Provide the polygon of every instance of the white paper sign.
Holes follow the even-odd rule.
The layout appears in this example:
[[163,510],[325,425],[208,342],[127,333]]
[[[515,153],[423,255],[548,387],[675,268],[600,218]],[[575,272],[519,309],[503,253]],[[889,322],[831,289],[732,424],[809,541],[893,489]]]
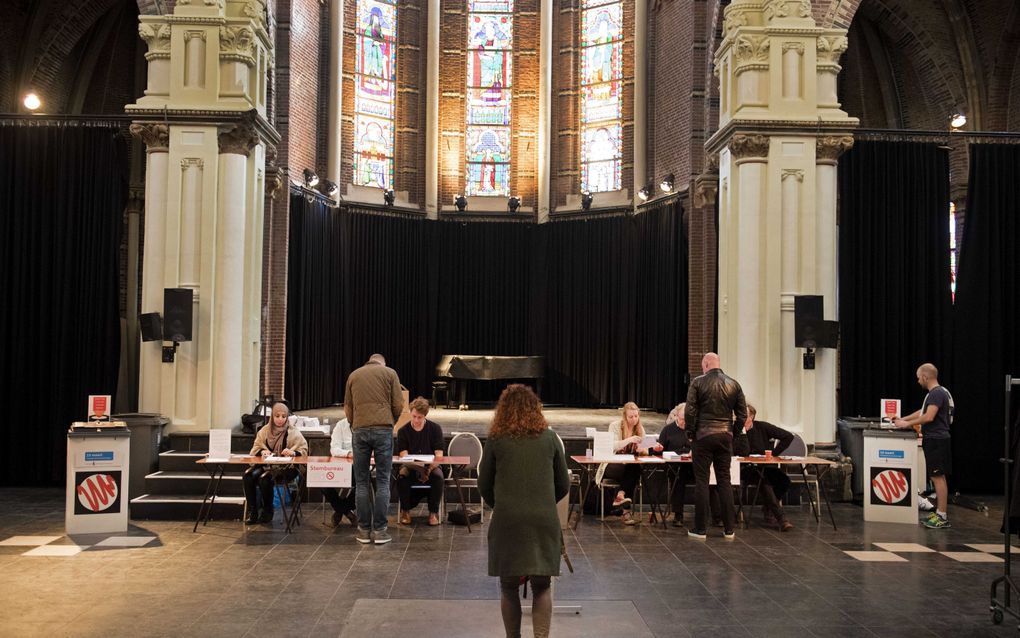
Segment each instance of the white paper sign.
[[654,434],[645,434],[639,447],[643,449],[653,448],[658,442],[658,436]]
[[328,487],[339,488],[352,487],[352,463],[340,461],[330,461],[328,462],[308,462],[307,467],[308,487]]
[[89,395],[88,399],[87,420],[109,420],[110,416],[111,402],[111,395]]
[[[730,480],[731,486],[740,485],[740,463],[738,457],[732,457],[731,461],[730,476]],[[710,469],[709,485],[716,485],[717,483],[714,467],[713,464]]]
[[883,421],[891,422],[892,420],[901,416],[901,400],[897,399],[880,399],[880,415]]
[[226,462],[231,455],[231,429],[225,428],[215,428],[209,430],[209,452],[208,461],[215,461]]
[[612,456],[614,454],[612,442],[612,435],[608,432],[595,432],[593,438],[593,457],[602,458]]
[[595,427],[585,427],[585,437],[588,439],[594,439],[597,431]]

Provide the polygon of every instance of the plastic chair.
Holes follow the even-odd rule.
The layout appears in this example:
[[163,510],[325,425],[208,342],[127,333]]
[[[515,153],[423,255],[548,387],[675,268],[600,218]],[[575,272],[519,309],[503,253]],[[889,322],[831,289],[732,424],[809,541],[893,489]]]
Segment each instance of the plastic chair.
[[[820,513],[818,508],[819,494],[819,486],[816,474],[808,472],[804,465],[800,465],[800,470],[801,478],[806,477],[806,484],[809,490],[812,484],[815,492],[812,506],[817,517]],[[800,435],[795,433],[794,439],[790,444],[783,452],[783,456],[804,457],[808,455],[808,451],[806,443]]]
[[[445,516],[445,509],[446,500],[445,495],[446,487],[456,486],[457,482],[453,479],[452,472],[460,472],[458,479],[462,488],[473,489],[478,489],[477,469],[483,453],[482,444],[475,434],[462,432],[454,435],[448,447],[447,456],[466,456],[470,458],[469,464],[462,468],[454,468],[451,472],[451,476],[445,478],[444,493],[441,505],[441,515]],[[484,504],[480,500],[480,520],[484,523]]]

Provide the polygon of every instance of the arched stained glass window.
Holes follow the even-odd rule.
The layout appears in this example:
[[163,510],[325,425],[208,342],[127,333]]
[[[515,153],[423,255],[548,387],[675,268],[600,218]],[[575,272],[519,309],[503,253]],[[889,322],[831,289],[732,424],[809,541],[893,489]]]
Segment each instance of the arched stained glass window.
[[622,153],[622,73],[623,15],[622,2],[618,0],[581,0],[580,58],[581,112],[581,191],[597,192],[620,190],[622,181],[621,157]]
[[354,170],[354,184],[387,189],[393,186],[394,125],[395,109],[397,8],[394,0],[358,0],[357,8],[355,81]]
[[468,0],[466,133],[466,194],[476,196],[508,196],[510,191],[511,103],[513,30],[513,0]]

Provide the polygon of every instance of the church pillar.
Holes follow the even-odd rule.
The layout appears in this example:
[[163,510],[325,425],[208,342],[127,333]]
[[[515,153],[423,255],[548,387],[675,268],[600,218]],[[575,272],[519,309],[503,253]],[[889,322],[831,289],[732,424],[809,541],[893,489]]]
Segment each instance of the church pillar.
[[836,277],[836,158],[853,143],[850,133],[858,121],[840,110],[835,91],[839,55],[846,49],[846,30],[816,27],[808,0],[735,0],[725,9],[724,36],[714,62],[720,79],[720,129],[706,144],[706,151],[719,154],[719,351],[724,369],[741,383],[750,402],[756,405],[760,417],[802,434],[809,443],[834,438],[836,411],[835,350],[817,350],[815,369],[805,371],[794,337],[794,300],[797,295],[823,295],[826,319],[837,318]]
[[427,35],[426,113],[425,196],[425,208],[428,219],[437,219],[440,208],[438,200],[439,176],[439,103],[440,93],[439,89],[440,29],[440,0],[428,0]]
[[149,147],[146,179],[142,311],[163,313],[163,288],[184,288],[193,291],[192,340],[178,344],[172,362],[164,362],[162,346],[173,346],[170,342],[143,343],[141,358],[140,409],[168,415],[174,429],[203,430],[213,427],[232,427],[259,392],[259,357],[261,313],[262,230],[265,195],[265,147],[279,142],[279,136],[266,120],[266,79],[273,48],[266,29],[265,5],[259,0],[207,0],[201,4],[178,0],[171,15],[141,16],[139,33],[150,47],[149,65],[169,62],[164,92],[162,80],[126,109],[135,119],[132,129]]
[[647,136],[647,31],[648,25],[647,2],[640,0],[635,3],[634,67],[633,160],[633,188],[632,199],[635,206],[645,203],[638,194],[648,179],[646,174]]

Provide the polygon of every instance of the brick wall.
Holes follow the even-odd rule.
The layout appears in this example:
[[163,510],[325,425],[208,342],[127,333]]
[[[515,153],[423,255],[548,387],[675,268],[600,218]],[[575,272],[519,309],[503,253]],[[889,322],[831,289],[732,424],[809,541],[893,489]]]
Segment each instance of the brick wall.
[[319,69],[320,59],[320,27],[321,13],[319,0],[280,0],[277,4],[276,20],[277,128],[282,137],[279,164],[289,168],[293,176],[299,176],[305,168],[318,169],[318,127],[317,108],[320,92]]

